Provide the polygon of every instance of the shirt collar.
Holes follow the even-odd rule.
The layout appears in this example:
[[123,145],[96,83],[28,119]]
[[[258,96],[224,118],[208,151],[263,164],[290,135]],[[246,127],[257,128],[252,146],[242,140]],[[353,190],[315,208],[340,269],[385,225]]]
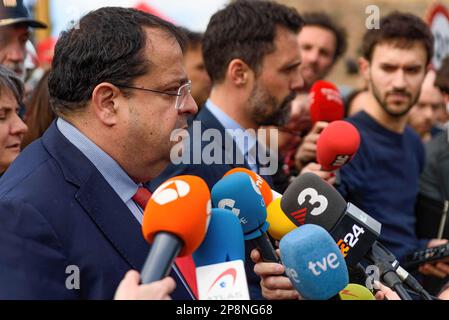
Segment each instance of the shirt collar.
[[[248,152],[248,151],[255,147],[257,143],[257,136],[250,133],[243,128],[233,119],[229,116],[216,105],[209,99],[208,99],[205,106],[215,117],[219,121],[226,131],[231,130],[237,130],[247,139],[242,139],[242,138],[234,140],[241,153],[245,156]],[[237,135],[231,135],[234,137]],[[247,141],[247,143],[244,142]]]

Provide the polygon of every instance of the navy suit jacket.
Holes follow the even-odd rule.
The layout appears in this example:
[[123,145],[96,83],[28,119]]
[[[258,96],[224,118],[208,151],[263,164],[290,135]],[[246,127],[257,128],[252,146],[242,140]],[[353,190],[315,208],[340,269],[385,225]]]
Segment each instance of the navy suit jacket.
[[[237,167],[242,167],[250,169],[247,163],[238,164],[237,159],[237,153],[239,150],[235,143],[232,144],[233,150],[226,149],[225,139],[226,135],[225,129],[215,116],[204,106],[193,120],[201,122],[201,136],[207,129],[215,129],[219,131],[222,139],[217,141],[201,141],[201,150],[212,143],[215,143],[216,148],[221,148],[222,152],[221,154],[222,158],[221,164],[207,164],[203,163],[199,164],[182,164],[176,165],[172,164],[168,166],[160,176],[152,180],[149,186],[153,193],[158,186],[171,177],[182,175],[193,175],[201,177],[206,182],[210,189],[230,170]],[[258,300],[263,299],[260,286],[260,279],[253,271],[254,265],[250,257],[250,253],[253,248],[247,244],[245,245],[246,253],[246,257],[245,266],[251,299]],[[187,151],[190,157],[190,161],[194,159],[194,153],[198,151],[192,144],[199,143],[198,137],[193,134],[194,126],[191,121],[188,131],[191,138],[194,137],[194,139],[190,139],[190,147]],[[262,176],[273,188],[271,176]]]
[[[0,299],[112,299],[119,283],[129,269],[141,270],[150,248],[143,238],[140,224],[91,162],[72,144],[61,134],[54,121],[43,137],[24,150],[0,180]],[[177,282],[177,289],[171,296],[175,299],[190,299],[187,290],[172,270],[172,275]],[[78,290],[72,290],[76,273],[74,268],[79,268],[80,281]]]

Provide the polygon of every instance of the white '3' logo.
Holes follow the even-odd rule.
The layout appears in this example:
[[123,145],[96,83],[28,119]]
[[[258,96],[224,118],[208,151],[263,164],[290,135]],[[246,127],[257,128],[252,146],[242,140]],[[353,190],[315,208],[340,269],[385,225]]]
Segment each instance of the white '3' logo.
[[323,196],[318,194],[316,190],[312,188],[306,188],[299,194],[298,199],[298,203],[299,205],[303,205],[306,200],[306,197],[309,196],[310,198],[309,203],[312,205],[316,204],[314,203],[319,203],[320,205],[312,210],[310,214],[314,216],[317,216],[321,214],[326,210],[328,205],[328,201],[326,197]]

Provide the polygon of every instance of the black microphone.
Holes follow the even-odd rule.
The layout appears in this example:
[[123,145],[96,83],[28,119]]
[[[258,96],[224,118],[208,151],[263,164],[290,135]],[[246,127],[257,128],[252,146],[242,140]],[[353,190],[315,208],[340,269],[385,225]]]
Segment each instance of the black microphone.
[[345,258],[348,265],[355,268],[360,261],[365,258],[374,263],[381,271],[382,279],[390,286],[405,300],[411,300],[393,266],[375,251],[373,254],[373,247],[377,248],[377,240],[381,231],[381,224],[351,203],[347,203],[339,193],[330,185],[313,173],[305,173],[296,178],[286,190],[281,201],[281,208],[292,222],[299,226],[308,223],[317,224],[325,228],[333,237]]

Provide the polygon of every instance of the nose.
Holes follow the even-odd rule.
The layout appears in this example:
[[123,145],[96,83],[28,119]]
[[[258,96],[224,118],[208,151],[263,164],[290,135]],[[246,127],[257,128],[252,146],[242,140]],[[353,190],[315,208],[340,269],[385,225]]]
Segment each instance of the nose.
[[434,115],[434,112],[431,106],[426,106],[423,111],[423,117],[428,120],[432,120]]
[[301,54],[301,58],[302,58],[305,65],[317,62],[319,57],[319,52],[317,48],[313,48],[306,50],[302,50]]
[[16,113],[10,127],[10,131],[11,135],[22,135],[22,136],[28,132],[28,127],[23,121]]
[[406,83],[405,74],[403,70],[401,69],[399,69],[395,74],[394,76],[393,83],[392,83],[394,88],[398,89],[402,89],[406,87]]
[[183,108],[179,110],[181,112],[179,113],[183,113],[196,114],[198,111],[198,107],[195,101],[190,93],[188,94],[187,100]]
[[25,61],[26,55],[26,51],[25,44],[22,44],[18,42],[15,42],[9,46],[6,57],[9,61],[16,63],[22,63]]
[[304,89],[304,85],[305,83],[303,78],[300,72],[300,70],[298,67],[296,72],[295,73],[293,80],[292,79],[290,90],[294,91],[299,93],[300,92]]

